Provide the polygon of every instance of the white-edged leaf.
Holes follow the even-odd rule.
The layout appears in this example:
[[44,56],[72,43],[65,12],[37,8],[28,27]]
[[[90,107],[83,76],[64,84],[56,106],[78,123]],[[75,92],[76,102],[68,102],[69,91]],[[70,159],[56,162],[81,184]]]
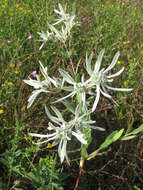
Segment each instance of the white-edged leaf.
[[87,144],[87,142],[84,138],[84,135],[79,131],[76,132],[72,131],[72,135],[76,137],[82,144]]
[[93,72],[91,67],[91,63],[93,56],[93,52],[91,53],[89,57],[88,56],[87,51],[86,54],[86,69],[89,75],[91,76]]
[[100,127],[92,126],[90,124],[90,128],[101,131],[105,131],[105,129]]
[[60,124],[61,120],[60,119],[53,116],[52,116],[47,107],[46,105],[45,107],[45,111],[50,120],[59,125],[60,126],[61,126],[61,122]]
[[[108,78],[113,78],[120,75],[124,70],[124,67],[116,73],[109,76],[106,77]],[[112,82],[112,81],[111,80],[111,82]]]
[[61,122],[65,122],[63,118],[61,113],[60,112],[56,107],[52,106],[51,107],[53,111],[54,111],[58,118]]
[[126,92],[134,90],[131,88],[114,88],[107,85],[105,87],[111,90],[116,91],[125,91]]
[[115,55],[111,63],[107,68],[108,69],[105,69],[104,73],[106,73],[112,69],[115,65],[116,64],[118,59],[120,55],[120,54],[119,50]]
[[101,64],[102,60],[105,50],[104,48],[103,50],[101,50],[97,59],[94,69],[94,73],[100,72],[99,71]]
[[30,80],[23,80],[25,83],[29,85],[34,87],[35,89],[42,88],[43,85],[41,81],[34,80],[30,78]]
[[38,89],[40,90],[35,90],[33,91],[31,96],[29,97],[28,102],[27,108],[29,108],[33,103],[37,96],[42,92],[49,92],[43,89]]
[[73,78],[65,71],[61,69],[59,69],[60,74],[61,74],[65,81],[69,82],[68,83],[73,85],[74,83],[75,85],[75,82]]
[[28,135],[35,137],[43,138],[47,138],[52,137],[56,135],[56,133],[51,134],[47,135],[44,135],[32,133],[28,133]]
[[57,100],[52,103],[54,103],[62,101],[69,97],[73,97],[74,96],[76,92],[73,92],[69,94],[68,95]]
[[100,95],[100,87],[101,86],[97,85],[96,92],[96,97],[92,108],[92,112],[94,112],[96,108],[99,101]]

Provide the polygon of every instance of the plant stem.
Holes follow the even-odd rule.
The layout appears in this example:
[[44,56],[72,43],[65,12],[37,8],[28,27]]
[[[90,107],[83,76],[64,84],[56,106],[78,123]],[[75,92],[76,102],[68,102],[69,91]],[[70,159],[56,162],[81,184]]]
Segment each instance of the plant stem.
[[76,78],[76,73],[74,67],[72,60],[72,59],[73,58],[69,57],[72,68],[74,75]]
[[82,167],[80,167],[78,178],[77,177],[76,184],[74,190],[78,190],[77,189],[79,183],[80,177],[82,173]]

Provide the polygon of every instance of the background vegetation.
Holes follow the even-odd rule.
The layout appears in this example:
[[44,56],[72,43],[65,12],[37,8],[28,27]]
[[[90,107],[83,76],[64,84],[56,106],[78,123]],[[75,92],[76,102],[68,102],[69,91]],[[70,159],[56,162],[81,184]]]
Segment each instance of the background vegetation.
[[[90,52],[94,51],[94,61],[102,48],[106,48],[106,52],[103,60],[102,67],[109,65],[114,54],[119,50],[121,55],[115,69],[118,70],[124,66],[125,70],[121,77],[113,83],[117,87],[124,87],[135,88],[131,93],[115,93],[114,97],[120,105],[119,107],[113,104],[103,97],[94,116],[99,126],[106,128],[106,132],[101,134],[93,131],[93,142],[89,148],[89,152],[96,149],[109,133],[117,129],[133,127],[133,129],[143,123],[143,40],[142,36],[143,32],[143,3],[138,0],[120,0],[116,1],[112,0],[108,1],[98,0],[66,0],[68,1],[60,0],[41,0],[37,1],[33,0],[0,0],[0,92],[0,190],[23,190],[31,189],[36,190],[51,190],[58,189],[73,190],[78,174],[79,153],[80,147],[73,141],[68,150],[71,160],[71,165],[69,168],[66,164],[60,165],[56,152],[56,148],[50,148],[50,144],[42,146],[34,146],[31,138],[26,134],[29,132],[42,132],[47,129],[48,118],[44,112],[44,105],[49,104],[53,97],[42,94],[28,111],[26,108],[27,101],[32,89],[27,85],[24,84],[23,79],[27,79],[31,72],[39,69],[39,59],[47,67],[50,75],[58,75],[58,68],[60,67],[72,73],[72,69],[69,66],[69,61],[61,51],[61,47],[52,43],[47,43],[40,52],[40,45],[38,32],[47,30],[47,20],[52,23],[54,18],[54,10],[59,2],[70,11],[75,6],[78,21],[82,24],[78,27],[73,30],[73,60],[75,68],[80,58],[80,72],[84,72],[85,57],[86,51]],[[81,177],[78,189],[98,190],[103,189],[109,190],[126,189],[131,189],[140,190],[143,185],[143,135],[137,138],[126,142],[121,142],[111,146],[107,153],[85,163],[83,174]]]

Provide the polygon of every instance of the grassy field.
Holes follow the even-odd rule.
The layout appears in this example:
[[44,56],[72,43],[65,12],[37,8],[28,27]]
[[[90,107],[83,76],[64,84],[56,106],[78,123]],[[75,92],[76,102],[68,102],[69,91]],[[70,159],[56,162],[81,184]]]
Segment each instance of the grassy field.
[[[98,0],[69,0],[65,1],[51,0],[0,0],[0,107],[0,190],[52,190],[56,189],[61,190],[73,190],[79,173],[80,146],[77,147],[77,142],[73,140],[68,148],[68,152],[71,162],[69,167],[66,163],[60,164],[57,154],[57,147],[51,148],[49,143],[41,146],[36,146],[33,139],[27,134],[30,132],[46,134],[47,130],[48,119],[44,111],[44,105],[50,105],[54,98],[52,95],[41,93],[32,106],[27,110],[27,101],[33,89],[22,81],[30,76],[32,71],[39,73],[39,59],[48,69],[48,75],[59,77],[58,69],[62,68],[68,71],[72,76],[72,69],[69,60],[62,49],[61,43],[47,42],[40,51],[39,48],[41,46],[40,37],[37,33],[48,29],[47,22],[53,23],[55,16],[54,10],[60,2],[62,6],[67,6],[67,11],[71,13],[73,5],[76,9],[76,13],[77,19],[80,25],[74,28],[72,34],[73,38],[72,43],[72,59],[75,68],[79,67],[79,72],[81,75],[84,71],[86,52],[90,53],[94,51],[93,63],[95,62],[100,51],[105,47],[105,53],[101,67],[106,67],[110,64],[113,57],[117,51],[120,51],[120,56],[115,68],[113,70],[119,71],[123,66],[126,70],[114,82],[114,86],[125,88],[133,88],[133,92],[119,92],[111,93],[120,106],[114,104],[106,98],[102,97],[92,117],[96,119],[96,124],[106,129],[105,134],[93,131],[93,139],[88,151],[92,152],[102,143],[108,134],[115,130],[124,128],[126,131],[131,126],[133,130],[143,123],[143,21],[143,2],[138,0],[120,0],[116,1],[112,0],[108,1]],[[141,133],[138,137],[129,141],[121,141],[114,144],[104,153],[89,161],[85,162],[82,175],[79,182],[78,189],[81,190],[141,190],[143,186],[143,137]]]

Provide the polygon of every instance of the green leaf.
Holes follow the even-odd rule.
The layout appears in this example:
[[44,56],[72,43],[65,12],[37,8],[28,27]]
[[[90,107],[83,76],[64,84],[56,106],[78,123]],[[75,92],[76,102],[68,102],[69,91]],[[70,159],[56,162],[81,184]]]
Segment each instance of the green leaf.
[[12,169],[14,172],[19,173],[20,173],[20,166],[19,165],[17,166],[13,166]]
[[133,125],[134,120],[133,119],[129,126],[126,132],[127,135],[130,131],[131,132]]
[[73,104],[68,102],[68,101],[65,100],[63,101],[62,102],[67,109],[74,114],[74,105]]
[[74,84],[75,82],[73,78],[65,71],[61,69],[59,69],[60,74],[61,74],[65,81],[66,81],[70,84]]
[[[79,64],[80,66],[81,59],[80,59],[77,64],[76,67],[76,71],[75,70],[76,74],[76,75],[80,75],[77,73],[78,72]],[[75,81],[80,82],[78,80]]]
[[143,131],[143,123],[141,126],[136,129],[132,131],[132,135],[133,133],[134,135],[139,133],[139,132]]
[[40,181],[39,177],[34,174],[33,172],[29,172],[28,174],[28,178],[29,177],[33,180],[35,181],[33,182],[40,183]]
[[52,109],[55,113],[60,121],[64,122],[64,120],[61,113],[60,112],[56,107],[52,106],[51,107]]
[[97,155],[98,155],[99,149],[97,149],[97,150],[93,152],[89,155],[88,154],[87,160],[89,160],[93,158]]
[[76,78],[76,82],[80,82],[80,79],[81,77],[79,73],[77,73]]
[[69,91],[70,92],[74,91],[74,88],[71,86],[67,86],[69,87],[63,87],[62,90]]
[[91,133],[91,129],[89,128],[84,128],[80,131],[85,135],[87,142],[87,144],[82,144],[81,149],[81,155],[83,158],[88,157],[87,149],[92,140]]
[[116,133],[113,137],[113,142],[117,141],[121,136],[124,130],[125,129],[121,129],[120,131]]
[[100,149],[104,149],[108,147],[109,145],[118,140],[121,136],[124,130],[125,129],[121,129],[120,131],[117,130],[112,132],[105,140],[101,145],[99,148]]
[[136,137],[136,135],[132,135],[128,136],[125,136],[120,139],[123,140],[123,141],[132,139]]

